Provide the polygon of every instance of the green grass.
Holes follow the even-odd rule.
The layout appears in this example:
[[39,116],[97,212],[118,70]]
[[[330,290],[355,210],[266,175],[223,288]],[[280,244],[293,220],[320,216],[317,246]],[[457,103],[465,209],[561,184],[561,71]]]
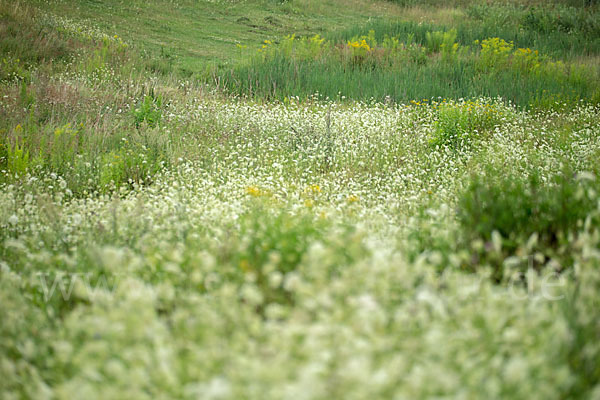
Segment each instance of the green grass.
[[360,2],[298,0],[286,2],[271,0],[255,0],[236,2],[180,0],[176,1],[154,1],[148,2],[139,0],[125,3],[115,0],[99,2],[79,0],[67,1],[38,2],[40,7],[53,13],[80,21],[89,21],[107,33],[121,36],[152,60],[157,71],[168,72],[172,69],[184,76],[199,75],[205,72],[207,67],[230,65],[245,55],[235,46],[242,43],[254,50],[265,39],[277,39],[291,33],[311,35],[316,33],[363,24],[372,16],[395,16],[400,10],[383,1],[373,2],[367,6]]

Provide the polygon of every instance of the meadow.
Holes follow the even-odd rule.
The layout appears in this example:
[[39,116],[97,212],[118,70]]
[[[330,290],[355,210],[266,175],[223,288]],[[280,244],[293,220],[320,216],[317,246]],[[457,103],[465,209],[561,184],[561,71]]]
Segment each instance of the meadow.
[[600,24],[597,1],[364,1],[258,0],[236,1],[0,1],[0,397],[8,399],[365,399],[480,399],[600,399]]

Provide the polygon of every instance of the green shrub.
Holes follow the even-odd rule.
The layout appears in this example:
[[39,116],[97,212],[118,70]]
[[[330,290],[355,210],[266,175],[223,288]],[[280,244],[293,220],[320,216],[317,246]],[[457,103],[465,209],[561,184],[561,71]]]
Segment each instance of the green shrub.
[[276,215],[266,215],[270,212],[264,205],[265,199],[269,194],[256,187],[250,187],[246,190],[249,196],[255,197],[256,203],[250,211],[240,217],[240,238],[246,239],[239,242],[239,248],[230,256],[235,268],[244,275],[252,274],[266,304],[273,302],[286,303],[293,301],[290,294],[283,286],[283,279],[285,274],[296,271],[310,245],[316,241],[323,239],[323,221],[320,222],[310,215],[292,215],[284,210],[279,211]]
[[89,79],[107,82],[115,79],[114,69],[117,65],[122,68],[128,67],[125,62],[127,55],[128,45],[117,35],[111,37],[103,35],[102,39],[91,43],[96,47],[89,50],[87,56],[83,58],[80,67]]
[[[318,60],[330,47],[330,43],[318,34],[310,37],[299,37],[298,39],[294,33],[285,37],[280,43],[276,44],[269,40],[265,40],[258,51],[259,55],[257,59],[263,61],[280,57],[297,60]],[[238,48],[242,49],[245,47],[238,44]]]
[[21,176],[25,174],[30,167],[30,153],[28,144],[21,125],[17,125],[12,132],[12,135],[7,136],[3,142],[0,151],[0,164],[10,175],[17,176]]
[[30,165],[29,158],[29,151],[25,147],[23,139],[22,138],[19,142],[18,138],[13,145],[7,148],[7,168],[9,173],[15,175],[24,175],[28,170]]
[[435,128],[430,143],[434,146],[447,146],[454,149],[464,148],[470,146],[473,141],[483,137],[485,133],[501,122],[506,117],[506,113],[498,106],[494,104],[481,103],[477,101],[469,101],[460,103],[442,103],[437,108],[437,119],[435,123]]
[[453,29],[447,32],[441,31],[427,32],[426,37],[427,50],[431,53],[435,53],[439,52],[445,48],[446,51],[448,51],[454,47],[457,36],[457,29]]
[[598,13],[590,10],[572,7],[559,6],[552,8],[541,7],[539,8],[532,8],[522,17],[522,25],[527,29],[544,34],[548,34],[554,32],[561,32],[571,34],[579,34],[589,39],[597,38],[600,34],[600,23],[598,19]]
[[82,132],[81,124],[78,129],[73,129],[69,123],[55,129],[53,135],[53,139],[51,143],[46,143],[43,137],[40,149],[41,156],[48,159],[47,163],[50,169],[59,174],[65,174],[73,165],[75,158],[79,151],[78,147],[79,143],[79,138]]
[[153,175],[159,171],[166,162],[162,154],[152,151],[145,146],[137,143],[132,143],[126,142],[124,146],[103,154],[100,161],[99,180],[99,188],[103,191],[110,191],[115,188],[119,188],[124,185],[139,184],[147,184],[151,182]]
[[9,56],[7,57],[3,57],[0,61],[0,82],[4,82],[21,81],[28,84],[31,80],[31,74],[20,59]]
[[[502,260],[517,253],[521,254],[537,250],[546,257],[556,257],[562,261],[562,268],[567,268],[572,261],[570,247],[583,221],[597,206],[598,183],[584,175],[576,175],[566,170],[549,182],[544,184],[534,170],[528,179],[512,175],[500,176],[496,173],[474,177],[460,197],[458,208],[458,218],[466,243],[484,243],[484,247],[478,248],[479,256],[485,261],[490,248],[495,247],[500,253],[495,261],[491,262],[495,269],[495,277],[501,280],[503,273]],[[521,247],[526,243],[535,248],[525,249]]]
[[142,126],[136,130],[132,129],[111,137],[103,137],[87,130],[84,123],[66,123],[60,126],[42,125],[30,118],[22,125],[17,125],[0,143],[0,169],[8,172],[1,179],[11,181],[20,181],[27,172],[55,174],[63,179],[71,193],[77,196],[100,189],[106,191],[132,184],[149,184],[156,173],[169,163],[169,149],[166,143],[168,138],[147,126]]
[[25,109],[29,109],[34,104],[36,99],[35,97],[35,93],[33,90],[29,90],[26,83],[24,78],[21,82],[19,96],[19,102],[21,106]]
[[134,121],[136,128],[140,128],[141,124],[145,122],[150,127],[154,127],[158,125],[162,117],[162,108],[163,100],[161,95],[155,95],[154,89],[151,89],[150,94],[144,96],[143,99],[133,111]]
[[496,37],[494,38],[485,39],[481,41],[481,47],[479,63],[484,69],[489,70],[499,69],[507,65],[514,46],[514,42],[507,42],[503,39]]
[[513,54],[512,63],[513,61],[513,67],[525,74],[530,73],[536,74],[540,70],[542,59],[539,54],[538,50],[533,50],[529,48],[518,48]]

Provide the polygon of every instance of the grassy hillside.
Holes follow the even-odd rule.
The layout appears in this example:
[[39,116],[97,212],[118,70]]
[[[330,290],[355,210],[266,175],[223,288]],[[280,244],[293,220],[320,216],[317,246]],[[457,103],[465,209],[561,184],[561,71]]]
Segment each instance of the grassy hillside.
[[99,2],[82,0],[70,1],[52,0],[37,3],[45,11],[80,22],[87,22],[112,35],[116,34],[135,44],[137,49],[147,53],[147,57],[157,58],[156,67],[159,71],[167,71],[172,67],[184,76],[205,72],[206,66],[223,66],[240,59],[240,51],[236,44],[243,44],[256,49],[264,39],[275,40],[291,33],[310,35],[363,24],[373,17],[392,17],[400,15],[402,8],[385,1],[366,2],[333,0],[321,1],[308,0],[292,1],[266,0],[234,1],[199,1],[193,0],[167,1],[126,1],[112,0]]
[[[291,399],[488,398],[511,399],[596,399],[600,393],[600,257],[600,115],[596,2],[453,2],[273,1],[0,1],[0,315],[0,399]],[[499,29],[491,21],[504,14],[505,22]]]

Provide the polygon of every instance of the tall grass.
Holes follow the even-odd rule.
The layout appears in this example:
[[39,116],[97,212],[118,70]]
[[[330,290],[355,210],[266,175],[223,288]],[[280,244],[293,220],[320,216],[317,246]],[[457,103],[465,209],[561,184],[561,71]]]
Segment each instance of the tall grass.
[[389,25],[385,35],[372,30],[369,36],[355,37],[348,42],[326,42],[311,58],[290,51],[290,38],[278,45],[265,45],[264,54],[244,65],[240,65],[221,75],[222,83],[231,93],[281,100],[291,96],[308,97],[318,92],[323,97],[333,99],[344,97],[365,100],[408,102],[412,100],[439,98],[472,98],[481,96],[500,97],[524,107],[545,107],[555,103],[573,103],[581,99],[600,101],[600,93],[596,78],[597,71],[588,70],[583,67],[552,61],[527,48],[513,51],[513,44],[495,39],[490,42],[492,47],[505,43],[505,59],[501,62],[496,57],[490,58],[498,49],[483,49],[479,52],[478,45],[460,47],[459,43],[453,43],[457,33],[450,35],[441,31],[431,31],[431,27],[408,24]]
[[[289,37],[276,44],[267,41],[259,51],[260,55],[245,63],[237,64],[227,71],[215,71],[213,75],[230,93],[273,99],[284,99],[291,96],[307,97],[316,93],[333,99],[343,97],[365,100],[406,102],[426,98],[472,98],[481,96],[500,97],[524,107],[553,107],[557,104],[572,104],[581,99],[596,102],[600,100],[600,68],[594,65],[582,66],[575,63],[586,57],[593,57],[600,53],[600,14],[595,7],[579,8],[562,3],[541,5],[521,4],[489,4],[465,2],[465,18],[449,26],[410,21],[374,20],[365,25],[330,33],[325,41],[308,50],[309,37],[293,42]],[[481,52],[481,40],[495,37],[507,45],[507,59],[490,58]]]
[[4,99],[0,108],[0,182],[23,182],[29,175],[50,174],[63,177],[67,189],[76,196],[95,191],[109,191],[125,186],[151,183],[153,174],[169,164],[172,158],[161,131],[160,121],[165,108],[160,94],[150,90],[147,95],[143,82],[147,66],[143,60],[134,67],[135,55],[121,38],[86,29],[83,25],[66,20],[48,18],[26,3],[0,1],[0,90]]
[[482,5],[469,7],[466,11],[468,18],[464,21],[458,21],[452,26],[437,25],[425,22],[403,21],[393,21],[376,19],[365,25],[330,33],[327,37],[334,42],[347,40],[370,30],[374,30],[379,41],[386,35],[397,36],[402,42],[411,38],[417,43],[425,45],[427,32],[436,31],[447,31],[453,28],[457,30],[457,42],[464,46],[472,45],[475,40],[491,37],[500,37],[505,40],[514,42],[516,47],[530,47],[556,58],[567,59],[587,54],[600,54],[600,12],[566,11],[571,14],[572,27],[560,29],[552,21],[564,19],[565,15],[555,11],[516,8],[509,6],[491,6]]

